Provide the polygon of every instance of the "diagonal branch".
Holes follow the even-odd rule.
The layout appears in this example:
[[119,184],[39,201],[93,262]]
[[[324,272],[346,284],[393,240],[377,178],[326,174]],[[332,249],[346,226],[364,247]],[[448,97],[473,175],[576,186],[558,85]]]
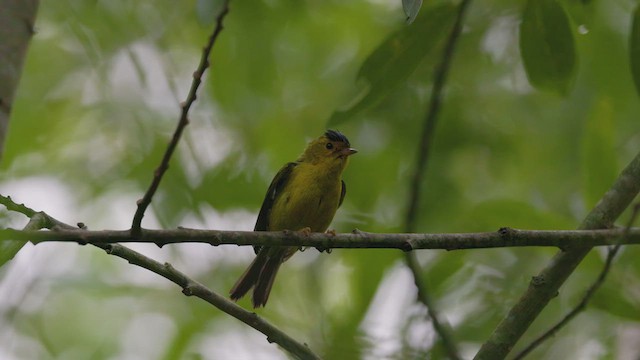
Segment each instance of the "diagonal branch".
[[[474,358],[479,360],[483,359],[492,360],[505,358],[516,343],[552,298],[556,296],[560,287],[571,274],[588,253],[592,247],[586,246],[571,249],[557,253],[546,268],[538,275],[533,277],[529,287],[494,331],[490,338],[482,346]],[[635,198],[640,190],[640,154],[638,154],[623,171],[609,190],[587,216],[582,223],[579,228],[584,230],[588,229],[609,228],[613,223]]]
[[[409,199],[405,227],[405,232],[414,232],[416,228],[416,222],[423,178],[426,169],[436,125],[442,101],[442,93],[453,58],[454,52],[462,29],[463,19],[471,0],[461,0],[455,20],[446,42],[441,61],[435,71],[435,77],[427,114],[424,124],[419,145],[416,163],[410,186]],[[450,326],[445,322],[441,321],[421,275],[417,259],[414,253],[405,253],[405,260],[412,274],[418,291],[418,300],[424,304],[432,321],[434,329],[441,339],[449,358],[454,359],[459,359],[460,355],[452,336]]]
[[[308,360],[321,359],[305,345],[300,343],[256,314],[248,311],[205,287],[205,286],[190,278],[167,263],[162,264],[120,244],[111,244],[97,243],[93,245],[103,249],[109,254],[125,259],[130,263],[149,270],[173,282],[182,288],[182,292],[187,296],[195,296],[209,303],[224,312],[236,318],[267,336],[267,341],[277,344],[299,359]],[[78,223],[80,229],[59,221],[42,212],[37,212],[25,206],[14,203],[7,197],[1,197],[2,203],[13,211],[21,213],[31,218],[27,227],[34,230],[44,228],[53,230],[49,233],[66,232],[74,232],[80,234],[88,232],[84,228],[84,224]]]
[[635,205],[631,216],[620,239],[615,246],[609,248],[604,266],[597,278],[587,290],[581,301],[561,320],[526,347],[515,356],[513,360],[518,360],[522,359],[541,344],[556,334],[562,328],[566,325],[581,312],[585,309],[592,297],[604,282],[610,270],[614,259],[622,245],[622,241],[629,235],[631,228],[637,217],[640,210],[640,203]]
[[202,55],[197,69],[193,74],[193,80],[186,100],[181,107],[181,115],[179,121],[172,138],[168,145],[160,164],[154,173],[152,182],[143,197],[137,201],[137,209],[134,215],[132,223],[131,231],[133,235],[138,235],[140,231],[142,219],[147,208],[151,202],[154,195],[158,188],[164,174],[169,166],[169,162],[181,137],[182,132],[189,122],[188,113],[192,105],[195,101],[197,97],[196,93],[202,81],[202,76],[210,64],[208,59],[217,38],[223,28],[223,21],[229,10],[229,0],[224,0],[223,7],[216,20],[216,25],[206,45],[203,49]]
[[277,344],[293,355],[300,359],[321,359],[315,354],[305,345],[298,342],[282,331],[254,313],[246,310],[222,296],[210,290],[203,285],[191,279],[168,263],[162,264],[130,249],[118,244],[97,244],[96,246],[103,248],[108,254],[117,256],[126,260],[130,263],[149,270],[175,283],[182,288],[182,292],[187,296],[195,296],[209,303],[224,312],[234,317],[255,329],[266,335],[269,342]]

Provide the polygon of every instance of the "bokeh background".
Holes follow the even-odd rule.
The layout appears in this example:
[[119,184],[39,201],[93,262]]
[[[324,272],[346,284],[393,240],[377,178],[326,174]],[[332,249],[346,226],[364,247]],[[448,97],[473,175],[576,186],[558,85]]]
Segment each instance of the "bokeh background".
[[[427,1],[413,25],[407,25],[400,0],[233,1],[183,138],[142,225],[149,228],[252,229],[266,188],[281,165],[296,158],[309,140],[320,135],[329,125],[343,131],[358,150],[345,174],[348,194],[332,225],[337,231],[401,232],[408,200],[408,187],[433,78],[456,7],[448,1]],[[527,229],[574,229],[640,147],[640,106],[629,69],[628,41],[635,1],[560,0],[568,15],[576,46],[577,64],[571,87],[564,95],[531,87],[520,56],[518,32],[525,1],[479,0],[471,3],[451,68],[420,201],[418,232],[492,231],[504,226]],[[42,1],[13,113],[0,174],[0,193],[68,223],[84,222],[90,229],[126,229],[171,136],[203,47],[213,26],[218,1],[104,1]],[[286,355],[259,333],[197,299],[184,297],[176,285],[92,247],[63,243],[27,244],[0,272],[0,359],[286,359]],[[309,249],[282,267],[268,305],[257,312],[328,359],[391,359],[444,358],[423,307],[415,304],[416,290],[399,250],[336,250],[328,255]],[[417,254],[440,313],[450,322],[465,357],[470,358],[556,250],[547,248],[454,251],[421,251]],[[544,359],[636,359],[640,353],[640,249],[626,246],[617,259],[609,278],[586,311],[530,357]],[[224,295],[254,256],[250,247],[180,244],[163,247],[135,245],[131,247],[159,261],[165,261]],[[526,344],[575,305],[602,268],[605,251],[599,249],[590,254],[518,345]],[[411,36],[425,43],[389,68],[370,55],[394,49],[393,37]],[[26,225],[26,218],[1,210],[0,224],[17,228]],[[331,116],[351,109],[347,116]]]

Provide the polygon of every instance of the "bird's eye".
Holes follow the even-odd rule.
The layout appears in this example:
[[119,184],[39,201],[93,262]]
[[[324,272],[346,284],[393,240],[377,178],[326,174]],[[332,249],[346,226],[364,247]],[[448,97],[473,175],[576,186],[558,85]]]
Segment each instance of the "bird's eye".
[[325,147],[330,150],[333,149],[333,144],[329,142],[327,142]]

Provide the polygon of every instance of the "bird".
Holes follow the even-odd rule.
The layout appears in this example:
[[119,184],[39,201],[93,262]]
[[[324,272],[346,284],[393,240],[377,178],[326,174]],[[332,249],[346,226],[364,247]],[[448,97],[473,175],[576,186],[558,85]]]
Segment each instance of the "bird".
[[[277,172],[268,189],[259,212],[254,231],[300,231],[304,233],[317,232],[326,232],[338,208],[342,203],[346,194],[346,186],[341,177],[349,161],[349,157],[357,152],[351,145],[346,136],[335,130],[327,130],[323,135],[310,142],[296,161],[287,163]],[[253,288],[252,303],[254,308],[265,307],[277,273],[281,265],[298,251],[299,247],[263,246],[255,246],[256,257],[230,290],[230,298],[236,302]]]

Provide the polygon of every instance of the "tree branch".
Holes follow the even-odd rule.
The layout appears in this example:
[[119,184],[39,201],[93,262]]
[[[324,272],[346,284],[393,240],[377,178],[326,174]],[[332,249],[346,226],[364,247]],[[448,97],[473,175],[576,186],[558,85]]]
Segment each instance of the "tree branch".
[[[431,146],[442,101],[442,94],[449,70],[453,59],[453,55],[460,35],[465,14],[471,0],[461,0],[455,20],[446,42],[441,61],[435,70],[434,82],[428,109],[420,139],[415,169],[411,181],[409,195],[409,203],[406,216],[405,231],[409,233],[415,232],[417,215],[423,177],[426,170]],[[409,252],[404,255],[406,263],[413,275],[415,284],[418,290],[418,300],[424,304],[432,321],[434,329],[441,339],[449,358],[454,359],[460,359],[459,352],[453,338],[451,329],[446,321],[441,321],[432,299],[421,276],[419,265],[415,254]]]
[[[513,247],[556,247],[567,250],[588,247],[613,245],[624,233],[624,229],[584,230],[520,230],[504,228],[496,232],[470,233],[412,234],[400,233],[396,234],[372,233],[359,231],[339,234],[312,233],[308,235],[291,231],[258,232],[250,231],[232,231],[189,229],[159,230],[141,229],[140,236],[132,236],[129,230],[115,230],[85,231],[58,229],[54,231],[45,231],[0,229],[0,240],[29,240],[35,244],[43,242],[74,242],[80,244],[107,244],[133,242],[142,243],[153,243],[160,247],[168,244],[181,243],[205,243],[215,246],[221,245],[260,246],[289,246],[314,247],[320,250],[335,248],[363,248],[396,249],[407,251],[426,249],[437,250],[452,250]],[[621,244],[640,244],[640,228],[632,228]]]
[[[529,287],[494,331],[490,338],[483,345],[474,358],[480,360],[504,359],[512,348],[551,299],[556,296],[560,287],[591,249],[590,245],[585,244],[584,247],[577,248],[557,253],[546,268],[538,275],[533,277]],[[638,154],[623,171],[609,190],[582,222],[579,229],[586,229],[609,228],[636,196],[640,190],[640,154]]]
[[223,21],[229,10],[229,0],[224,0],[223,7],[216,20],[216,25],[206,45],[203,49],[202,55],[197,69],[193,74],[193,80],[186,100],[181,107],[181,115],[178,123],[172,138],[168,145],[160,164],[154,173],[152,182],[143,197],[137,201],[137,209],[134,215],[132,223],[131,231],[133,235],[138,235],[141,228],[141,223],[145,212],[158,188],[164,174],[169,166],[169,162],[176,147],[180,139],[182,132],[189,122],[188,113],[192,105],[195,101],[197,97],[196,93],[202,81],[203,74],[210,65],[208,58],[218,36],[223,28]]
[[300,359],[321,359],[315,354],[305,345],[300,343],[259,316],[256,313],[250,312],[224,297],[210,290],[203,285],[188,277],[168,263],[162,264],[130,249],[118,244],[95,244],[102,248],[109,254],[117,256],[126,260],[131,264],[136,265],[149,270],[175,283],[182,288],[183,295],[191,296],[195,296],[209,303],[224,312],[236,318],[267,336],[267,341],[271,343],[276,343],[293,355]]
[[[182,288],[182,292],[187,296],[195,296],[209,303],[224,312],[243,322],[267,336],[267,341],[277,344],[296,357],[303,360],[315,360],[320,358],[305,345],[298,342],[256,314],[246,310],[222,296],[210,290],[203,285],[185,275],[168,263],[162,264],[120,244],[95,243],[94,246],[101,248],[109,254],[125,259],[131,264],[147,269],[173,282]],[[14,204],[8,197],[0,197],[0,202],[13,211],[19,212],[31,218],[26,228],[34,230],[45,228],[53,231],[30,231],[41,234],[52,234],[61,233],[70,234],[75,233],[81,235],[89,233],[97,233],[83,229],[85,224],[79,223],[77,228],[59,221],[42,212],[37,212],[23,205]],[[122,231],[119,233],[131,233],[128,231]]]
[[518,360],[522,359],[541,344],[556,334],[559,330],[565,326],[576,316],[585,309],[592,297],[604,282],[611,268],[614,259],[622,245],[622,241],[629,235],[632,226],[635,221],[640,210],[640,203],[634,206],[634,210],[620,239],[615,246],[608,248],[607,256],[602,270],[597,278],[587,290],[581,301],[561,320],[522,350],[515,356],[513,360]]

